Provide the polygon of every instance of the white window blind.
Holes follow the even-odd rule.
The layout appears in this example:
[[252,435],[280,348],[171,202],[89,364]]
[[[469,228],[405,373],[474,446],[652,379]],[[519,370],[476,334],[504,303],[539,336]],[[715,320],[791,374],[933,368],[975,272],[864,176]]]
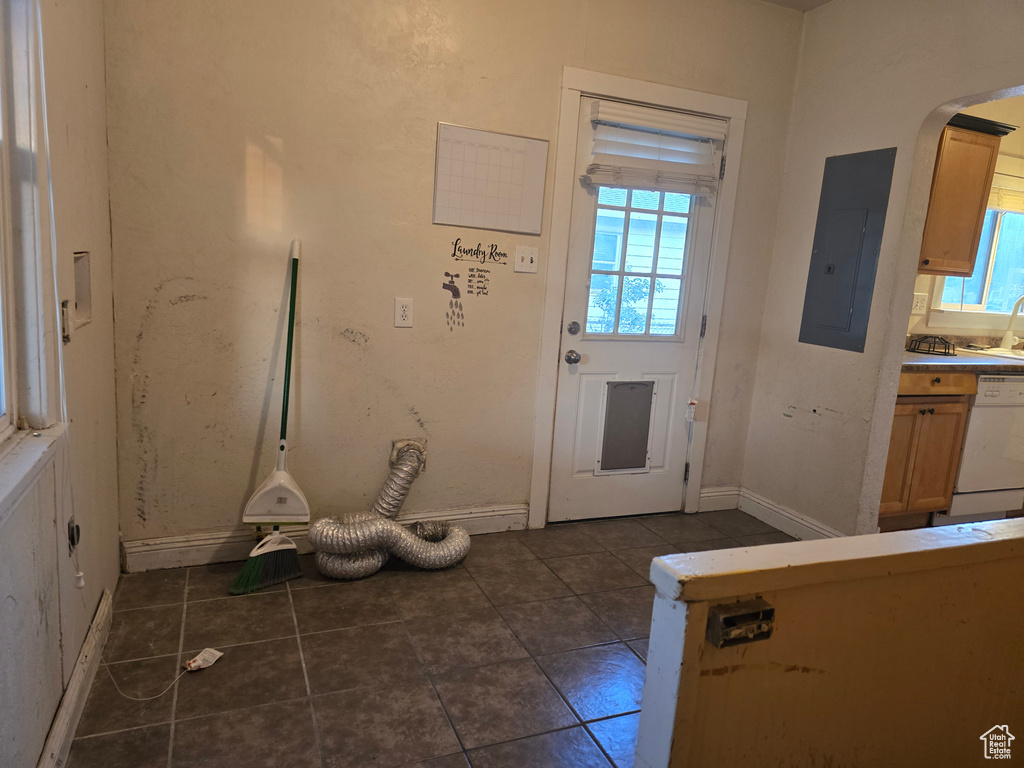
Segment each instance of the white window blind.
[[1024,178],[1013,175],[1001,173],[997,171],[994,176],[993,185],[990,192],[988,207],[1018,213],[1024,213]]
[[722,153],[727,132],[727,121],[719,119],[604,101],[595,101],[591,107],[591,123],[595,126],[591,161],[583,178],[586,184],[661,190],[691,194],[713,194],[717,189]]

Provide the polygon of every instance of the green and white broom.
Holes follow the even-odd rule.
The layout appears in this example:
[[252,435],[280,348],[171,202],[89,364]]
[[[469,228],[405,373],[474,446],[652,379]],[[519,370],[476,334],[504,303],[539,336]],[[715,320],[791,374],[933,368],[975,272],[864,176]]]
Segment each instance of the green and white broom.
[[286,442],[298,269],[302,243],[296,238],[291,244],[291,278],[287,340],[280,435],[275,469],[250,498],[243,513],[243,522],[247,524],[268,525],[273,527],[273,532],[265,537],[250,553],[250,557],[228,591],[233,595],[244,594],[301,576],[296,545],[292,540],[280,532],[279,526],[304,524],[310,521],[310,511],[306,498],[286,468],[287,446]]

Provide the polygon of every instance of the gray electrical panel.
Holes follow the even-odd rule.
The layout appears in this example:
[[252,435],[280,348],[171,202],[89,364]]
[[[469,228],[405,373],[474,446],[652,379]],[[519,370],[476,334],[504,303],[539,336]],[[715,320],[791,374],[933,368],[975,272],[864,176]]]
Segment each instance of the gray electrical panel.
[[875,277],[896,153],[896,147],[832,157],[826,159],[799,337],[800,342],[860,352],[864,349]]

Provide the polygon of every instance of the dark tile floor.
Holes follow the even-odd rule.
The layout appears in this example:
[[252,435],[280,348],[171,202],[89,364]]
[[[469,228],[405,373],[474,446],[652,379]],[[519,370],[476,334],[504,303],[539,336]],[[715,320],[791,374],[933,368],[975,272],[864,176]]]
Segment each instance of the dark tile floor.
[[[70,765],[143,768],[256,766],[342,768],[575,768],[632,766],[654,589],[646,579],[653,556],[793,540],[737,509],[691,515],[675,514],[557,525],[541,530],[475,536],[465,563],[444,571],[419,572],[393,560],[382,572],[358,582],[336,582],[318,576],[308,555],[302,558],[306,576],[247,596],[227,597],[227,588],[241,567],[236,563],[121,576],[110,635],[73,744]],[[206,646],[225,652],[213,667],[183,676],[162,696],[141,703],[119,695],[111,679],[130,697],[153,697],[172,683],[182,663]]]

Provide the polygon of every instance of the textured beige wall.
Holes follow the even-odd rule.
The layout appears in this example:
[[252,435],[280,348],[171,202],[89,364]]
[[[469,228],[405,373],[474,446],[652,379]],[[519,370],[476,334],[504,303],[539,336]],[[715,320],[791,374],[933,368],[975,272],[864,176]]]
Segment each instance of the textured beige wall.
[[[942,125],[960,106],[996,98],[997,92],[1024,84],[1024,52],[1016,39],[1024,21],[1024,6],[999,0],[983,0],[968,4],[950,0],[835,0],[807,14],[787,156],[759,355],[743,483],[753,491],[847,533],[874,531],[900,361],[910,306],[936,143]],[[898,150],[864,354],[800,344],[797,340],[824,161],[827,156],[896,146]],[[792,406],[799,418],[782,417]]]
[[[704,485],[739,483],[786,128],[802,14],[753,0],[701,2],[574,0],[479,3],[460,1],[373,3],[177,2],[170,4],[106,0],[106,29],[110,175],[115,287],[121,528],[127,540],[238,527],[244,499],[268,470],[278,422],[280,376],[273,380],[289,239],[298,234],[304,242],[290,464],[316,515],[368,507],[384,476],[393,438],[426,438],[429,470],[414,485],[407,507],[419,510],[527,501],[532,457],[533,407],[550,217],[553,146],[549,159],[543,235],[534,237],[430,225],[436,122],[441,121],[547,139],[556,137],[561,68],[569,65],[748,100],[749,106]],[[444,316],[449,297],[440,287],[455,237],[512,251],[519,244],[540,246],[541,275],[515,275],[509,266],[493,268],[490,296],[465,298],[466,326],[449,332]],[[392,328],[394,297],[415,299],[415,328]]]

